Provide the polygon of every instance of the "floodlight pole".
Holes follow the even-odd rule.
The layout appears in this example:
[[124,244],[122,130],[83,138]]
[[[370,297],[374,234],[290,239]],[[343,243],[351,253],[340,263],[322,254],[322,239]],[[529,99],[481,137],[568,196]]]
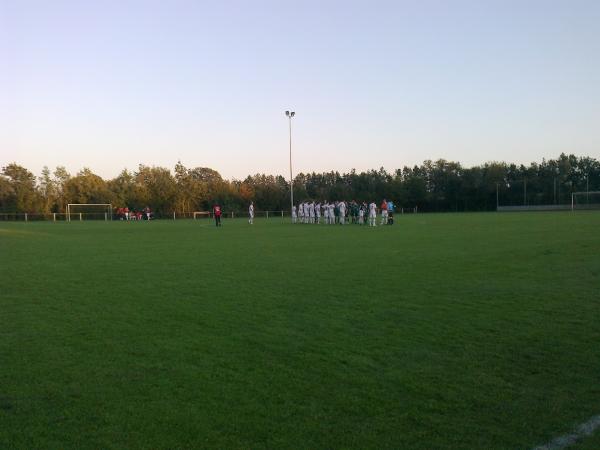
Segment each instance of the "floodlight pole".
[[554,195],[555,201],[554,199],[554,204],[559,204],[560,202],[560,169],[558,166],[555,168],[554,187]]
[[587,173],[586,176],[586,201],[589,205],[589,173]]
[[496,200],[497,212],[499,208],[499,184],[500,183],[496,182]]
[[290,176],[290,203],[291,207],[290,212],[290,219],[293,211],[294,202],[293,197],[293,184],[292,161],[292,130],[291,119],[295,116],[295,112],[289,110],[284,112],[288,118],[289,124],[289,154]]

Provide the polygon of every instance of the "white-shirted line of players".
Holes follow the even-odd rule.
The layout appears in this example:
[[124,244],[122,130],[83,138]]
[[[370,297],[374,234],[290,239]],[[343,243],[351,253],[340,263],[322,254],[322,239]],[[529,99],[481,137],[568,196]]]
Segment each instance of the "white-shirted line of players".
[[[329,203],[327,201],[323,203],[307,202],[302,202],[298,206],[294,205],[292,209],[292,223],[316,224],[320,224],[323,216],[325,224],[338,224],[342,225],[349,223],[363,225],[376,226],[377,218],[377,207],[374,202],[368,203],[364,202],[360,204],[354,201],[348,203],[344,201],[334,202]],[[381,225],[389,225],[393,224],[393,217],[394,205],[392,201],[387,201],[384,199],[380,207]],[[254,214],[254,205],[251,201],[248,211],[249,219],[249,224],[253,224]]]
[[[341,201],[337,202],[326,202],[322,203],[308,202],[302,202],[298,206],[294,205],[292,209],[292,223],[316,224],[320,224],[322,216],[325,224],[354,224],[376,226],[378,210],[376,204],[372,202],[368,204],[364,202],[360,204],[354,201],[350,202]],[[393,214],[394,206],[393,202],[384,199],[380,207],[381,225],[391,225],[393,222]]]

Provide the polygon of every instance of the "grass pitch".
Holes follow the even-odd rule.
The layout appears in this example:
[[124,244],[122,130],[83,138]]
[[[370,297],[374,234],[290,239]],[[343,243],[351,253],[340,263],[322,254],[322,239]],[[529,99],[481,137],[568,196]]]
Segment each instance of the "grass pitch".
[[207,221],[28,223],[0,223],[0,448],[59,448],[64,449],[135,448],[531,448],[564,433],[600,411],[600,213],[486,214],[398,216],[394,227],[283,225],[280,219],[259,220],[252,227],[243,220],[226,220],[220,230]]

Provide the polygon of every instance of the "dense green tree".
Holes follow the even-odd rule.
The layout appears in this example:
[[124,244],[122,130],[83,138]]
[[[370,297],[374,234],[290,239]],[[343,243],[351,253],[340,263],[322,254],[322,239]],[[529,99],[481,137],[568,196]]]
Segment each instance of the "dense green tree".
[[171,213],[175,210],[175,202],[177,195],[177,187],[176,182],[169,169],[160,167],[152,167],[140,165],[135,175],[136,184],[135,203],[130,206],[136,209],[141,209],[147,206],[151,207],[158,215],[167,215]]
[[107,182],[108,189],[111,193],[111,202],[114,206],[119,207],[130,206],[130,202],[132,207],[136,204],[139,204],[136,196],[137,192],[135,179],[134,175],[127,170],[125,168],[117,177]]
[[53,174],[53,180],[54,186],[56,190],[56,198],[57,212],[65,212],[67,202],[66,199],[66,185],[70,177],[70,175],[64,166],[57,166]]
[[256,207],[261,210],[276,210],[289,209],[289,192],[288,185],[283,177],[260,174],[247,177],[244,181],[244,185],[248,186],[254,194],[253,199],[256,203]]
[[[379,202],[384,198],[393,199],[399,207],[418,208],[422,211],[474,211],[495,210],[497,201],[502,205],[569,203],[573,191],[600,190],[600,162],[593,158],[562,154],[558,158],[522,165],[493,162],[468,168],[462,167],[460,163],[441,159],[436,161],[426,160],[420,165],[399,168],[390,174],[384,169],[359,172],[355,170],[341,174],[335,171],[320,173],[298,173],[294,180],[294,198],[296,203],[307,200],[321,201],[338,199]],[[264,174],[255,174],[243,180],[226,180],[215,170],[205,167],[187,168],[179,161],[172,172],[166,168],[140,165],[135,174],[124,169],[116,178],[106,181],[86,168],[72,178],[64,167],[57,167],[53,173],[45,166],[39,179],[26,169],[14,163],[3,168],[0,174],[0,209],[5,212],[63,212],[67,203],[112,203],[115,207],[124,206],[134,209],[152,208],[159,216],[210,209],[218,201],[226,211],[245,211],[249,202],[254,201],[257,210],[276,210],[289,209],[290,184],[284,177]]]
[[5,210],[13,209],[13,211],[34,213],[42,211],[44,207],[44,201],[37,188],[35,175],[25,168],[13,162],[2,169],[2,174],[5,180],[9,183],[10,187],[6,186],[2,188],[3,204],[2,208]]
[[11,182],[7,177],[2,174],[0,177],[0,211],[7,213],[8,212],[13,212],[18,211],[16,204],[16,196],[14,188]]
[[108,188],[107,182],[87,168],[84,168],[74,177],[68,179],[65,183],[64,188],[64,192],[67,203],[111,203],[112,195]]
[[57,212],[58,191],[55,180],[52,178],[51,173],[48,167],[44,165],[42,172],[42,174],[39,178],[39,192],[43,199],[43,213]]
[[[175,211],[183,213],[189,213],[200,210],[204,210],[209,200],[208,191],[209,180],[211,177],[205,177],[205,173],[201,168],[193,169],[188,169],[179,161],[175,167],[175,180],[177,188],[177,192],[175,202]],[[219,174],[218,178],[221,178]]]

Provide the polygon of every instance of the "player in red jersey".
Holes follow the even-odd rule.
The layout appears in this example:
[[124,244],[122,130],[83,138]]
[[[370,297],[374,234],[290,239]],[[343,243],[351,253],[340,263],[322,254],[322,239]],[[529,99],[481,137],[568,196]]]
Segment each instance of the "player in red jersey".
[[215,223],[217,227],[221,226],[221,217],[222,211],[220,205],[216,204],[215,204],[213,208],[213,212],[215,220]]
[[384,199],[381,205],[381,225],[387,225],[388,221],[388,210],[387,201]]

